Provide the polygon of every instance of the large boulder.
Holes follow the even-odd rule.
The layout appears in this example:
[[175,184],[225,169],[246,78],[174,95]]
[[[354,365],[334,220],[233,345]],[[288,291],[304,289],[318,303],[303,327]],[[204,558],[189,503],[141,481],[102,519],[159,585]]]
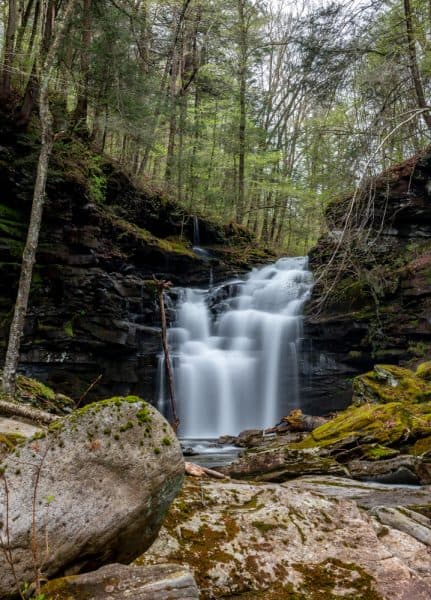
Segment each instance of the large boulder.
[[[40,433],[7,456],[2,465],[4,485],[0,487],[0,513],[2,524],[2,540],[7,552],[0,552],[0,598],[8,598],[16,593],[16,579],[20,584],[33,581],[38,568],[46,578],[93,569],[111,561],[127,563],[147,549],[155,539],[167,510],[182,485],[184,465],[180,446],[167,421],[152,407],[137,397],[114,398],[90,405],[52,424],[47,434]],[[14,564],[14,573],[9,565]]]
[[180,496],[173,503],[156,542],[136,563],[146,565],[169,561],[189,566],[194,573],[203,600],[231,597],[252,600],[271,600],[282,599],[314,600],[342,598],[352,600],[428,600],[431,596],[431,567],[427,545],[404,530],[395,529],[370,516],[351,501],[340,498],[331,499],[311,489],[309,479],[305,490],[295,481],[283,484],[258,484],[237,482],[187,481]]
[[175,564],[168,564],[140,567],[132,565],[112,564],[101,568],[94,572],[57,579],[50,582],[43,588],[43,592],[47,598],[53,597],[57,600],[86,600],[90,598],[94,600],[123,600],[128,597],[132,600],[199,600],[199,593],[193,577],[187,569]]

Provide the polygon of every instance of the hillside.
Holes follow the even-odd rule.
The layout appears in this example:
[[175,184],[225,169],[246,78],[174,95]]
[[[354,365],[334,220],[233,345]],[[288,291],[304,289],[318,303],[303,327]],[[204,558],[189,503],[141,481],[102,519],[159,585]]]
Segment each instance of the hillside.
[[[268,260],[269,255],[257,248],[252,236],[246,229],[233,225],[224,225],[199,218],[200,242],[211,254],[194,253],[192,243],[196,218],[180,207],[165,193],[148,185],[146,189],[138,189],[126,174],[105,158],[96,154],[79,139],[62,137],[56,143],[49,173],[42,230],[22,351],[21,363],[24,371],[55,384],[58,389],[79,397],[95,377],[103,376],[97,392],[114,393],[138,392],[145,395],[153,393],[155,357],[160,348],[159,318],[151,282],[153,276],[171,280],[174,284],[207,286],[211,276],[216,281],[245,270],[252,264]],[[4,352],[16,289],[21,256],[31,202],[38,149],[37,132],[19,133],[3,115],[0,124],[3,133],[0,151],[0,186],[3,191],[0,208],[0,352]]]

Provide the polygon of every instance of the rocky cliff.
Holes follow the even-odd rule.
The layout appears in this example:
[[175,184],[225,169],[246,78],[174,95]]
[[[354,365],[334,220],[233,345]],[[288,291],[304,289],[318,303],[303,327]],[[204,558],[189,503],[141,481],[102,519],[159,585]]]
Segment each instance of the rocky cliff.
[[[421,360],[429,359],[431,350],[431,151],[428,150],[383,173],[377,178],[365,183],[356,195],[335,200],[329,207],[326,216],[328,230],[310,254],[310,265],[315,274],[317,281],[309,307],[306,326],[307,348],[310,352],[303,368],[309,402],[324,409],[350,401],[351,388],[348,378],[371,367],[376,362],[414,365]],[[331,264],[331,257],[335,251],[337,256]]]
[[[246,269],[252,263],[267,260],[266,255],[256,250],[249,232],[233,225],[225,226],[199,218],[200,241],[210,252],[209,256],[195,253],[192,246],[194,218],[160,190],[136,187],[124,173],[78,140],[63,137],[56,142],[48,179],[46,204],[22,352],[22,370],[55,385],[57,389],[78,398],[96,377],[103,375],[95,391],[95,395],[138,393],[150,399],[154,396],[156,354],[160,349],[159,317],[151,281],[153,275],[182,285],[207,284],[211,275],[216,280]],[[4,354],[30,208],[38,151],[38,132],[17,132],[8,120],[0,115],[2,135],[0,150],[0,349],[0,358]]]

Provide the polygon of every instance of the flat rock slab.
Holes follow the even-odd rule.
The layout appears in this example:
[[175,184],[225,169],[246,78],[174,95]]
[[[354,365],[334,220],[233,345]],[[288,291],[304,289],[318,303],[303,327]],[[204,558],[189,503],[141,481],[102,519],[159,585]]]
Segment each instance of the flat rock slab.
[[284,487],[317,493],[328,498],[348,499],[353,500],[362,508],[371,509],[377,506],[387,506],[391,507],[406,506],[411,508],[431,505],[431,486],[385,485],[373,482],[369,483],[338,477],[305,476],[282,484]]
[[19,435],[27,438],[33,436],[39,432],[44,431],[42,427],[30,424],[11,418],[0,417],[0,434],[13,435]]
[[141,567],[132,565],[110,564],[96,571],[75,576],[71,576],[51,581],[44,587],[43,592],[48,598],[52,597],[58,600],[119,600],[172,600],[199,600],[199,592],[192,574],[186,569],[176,564],[166,564]]
[[194,574],[203,600],[211,600],[225,597],[252,600],[277,600],[281,599],[311,600],[337,598],[353,600],[428,600],[431,596],[431,562],[428,547],[406,533],[382,524],[357,506],[355,502],[338,498],[326,498],[321,494],[295,486],[246,482],[188,481],[172,505],[157,539],[151,548],[135,562],[140,565],[173,562],[188,566]]

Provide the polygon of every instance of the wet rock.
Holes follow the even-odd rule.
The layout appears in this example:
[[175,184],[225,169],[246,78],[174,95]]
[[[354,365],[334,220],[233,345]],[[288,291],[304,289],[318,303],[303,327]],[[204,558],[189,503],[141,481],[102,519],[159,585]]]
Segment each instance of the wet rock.
[[361,460],[350,461],[346,464],[349,474],[355,479],[385,483],[400,484],[426,485],[431,484],[431,462],[420,458],[407,455],[403,455],[392,459],[371,461]]
[[[35,545],[31,533],[35,524],[38,552],[43,562],[44,575],[50,578],[68,572],[73,573],[96,568],[110,561],[128,562],[144,551],[154,540],[169,506],[181,486],[184,473],[184,463],[179,443],[167,422],[155,409],[140,399],[133,397],[115,398],[90,405],[52,424],[46,435],[37,435],[7,456],[2,465],[7,485],[0,488],[0,515],[9,536],[8,548],[14,563],[16,576],[21,584],[34,580],[34,566],[30,548]],[[5,555],[0,552],[0,597],[7,598],[15,593],[15,582]],[[32,516],[35,492],[36,497],[34,522]]]
[[178,565],[170,564],[165,564],[141,567],[132,565],[110,564],[96,571],[75,576],[70,576],[49,582],[41,591],[48,597],[54,597],[58,600],[85,600],[89,597],[93,600],[123,600],[128,597],[132,600],[199,600],[199,594],[194,578],[188,570]]
[[[188,565],[194,574],[203,600],[244,595],[248,598],[264,598],[268,600],[293,597],[310,598],[318,597],[365,598],[376,600],[428,600],[431,593],[431,567],[425,544],[386,525],[386,536],[380,537],[377,533],[382,526],[371,518],[352,501],[328,498],[318,493],[299,488],[296,480],[282,485],[207,481],[187,481],[180,496],[173,504],[157,539],[151,548],[136,562],[140,564],[150,564],[167,561]],[[397,555],[393,550],[393,540],[400,541]],[[384,540],[391,538],[391,545]]]
[[263,448],[254,449],[244,453],[235,461],[228,466],[221,469],[225,474],[238,479],[252,479],[258,481],[265,481],[280,482],[303,475],[312,474],[319,474],[346,475],[346,469],[341,465],[326,452],[319,449],[298,450],[292,449],[286,444],[282,444]]

